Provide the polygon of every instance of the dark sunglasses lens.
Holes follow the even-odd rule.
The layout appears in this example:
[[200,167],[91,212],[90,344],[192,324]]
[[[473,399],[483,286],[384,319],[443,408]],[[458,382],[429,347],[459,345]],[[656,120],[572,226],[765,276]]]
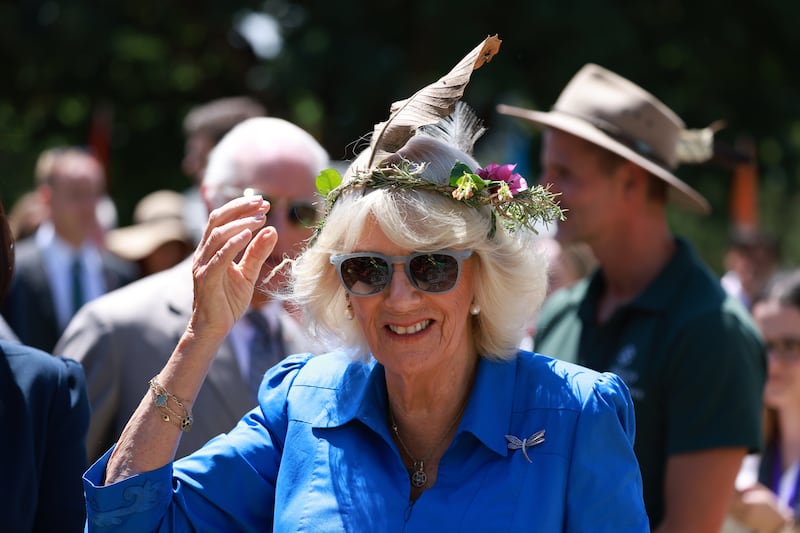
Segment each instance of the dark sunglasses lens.
[[293,204],[290,208],[289,215],[290,219],[293,223],[307,227],[310,227],[314,225],[316,221],[317,212],[315,208],[312,204]]
[[457,259],[449,255],[435,253],[416,256],[410,261],[409,266],[410,272],[414,283],[418,289],[429,292],[443,292],[451,290],[458,281],[459,273],[459,264]]
[[376,294],[382,291],[388,284],[390,277],[390,268],[386,261],[378,257],[362,256],[347,259],[340,264],[341,279],[349,291],[357,295],[367,295]]

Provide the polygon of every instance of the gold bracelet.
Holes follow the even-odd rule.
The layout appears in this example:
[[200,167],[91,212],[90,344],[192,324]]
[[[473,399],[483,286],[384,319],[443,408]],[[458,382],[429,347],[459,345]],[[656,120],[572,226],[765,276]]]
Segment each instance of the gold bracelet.
[[[162,419],[167,422],[171,422],[185,432],[188,432],[193,422],[193,418],[191,414],[177,397],[170,393],[157,381],[156,376],[150,380],[149,385],[155,406],[159,409]],[[169,400],[176,404],[183,414],[176,413],[169,405]]]

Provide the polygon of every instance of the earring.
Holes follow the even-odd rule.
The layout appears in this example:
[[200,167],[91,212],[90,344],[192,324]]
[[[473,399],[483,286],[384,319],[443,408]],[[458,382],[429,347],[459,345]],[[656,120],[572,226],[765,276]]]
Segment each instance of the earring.
[[478,304],[473,302],[469,308],[469,312],[472,316],[476,316],[480,314],[481,310],[480,306]]
[[352,307],[349,301],[349,299],[345,310],[345,318],[348,320],[353,320],[354,317]]

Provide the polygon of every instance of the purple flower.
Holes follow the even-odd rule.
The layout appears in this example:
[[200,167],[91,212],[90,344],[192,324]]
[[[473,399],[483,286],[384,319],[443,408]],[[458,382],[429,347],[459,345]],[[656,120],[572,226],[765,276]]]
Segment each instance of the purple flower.
[[526,180],[519,174],[513,173],[517,164],[507,164],[501,165],[494,163],[489,163],[486,167],[477,169],[477,173],[482,179],[493,181],[502,181],[508,184],[510,191],[512,195],[528,188]]

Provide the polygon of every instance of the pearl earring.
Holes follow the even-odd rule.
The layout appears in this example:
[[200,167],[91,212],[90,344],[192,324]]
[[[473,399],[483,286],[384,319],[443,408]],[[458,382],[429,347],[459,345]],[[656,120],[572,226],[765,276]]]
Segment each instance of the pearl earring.
[[476,316],[480,314],[481,310],[480,306],[473,302],[469,309],[469,313],[473,316]]
[[354,317],[351,305],[349,301],[348,303],[345,310],[345,318],[348,320],[353,320]]

